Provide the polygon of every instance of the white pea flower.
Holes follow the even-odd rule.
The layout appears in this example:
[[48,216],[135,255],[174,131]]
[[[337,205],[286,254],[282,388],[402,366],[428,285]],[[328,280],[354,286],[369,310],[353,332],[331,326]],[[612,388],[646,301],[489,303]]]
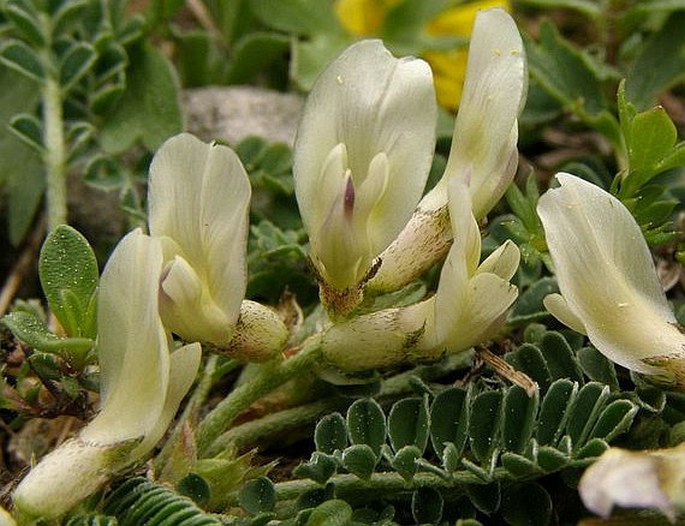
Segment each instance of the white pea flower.
[[480,222],[501,198],[513,179],[518,163],[518,117],[526,101],[528,76],[522,40],[514,21],[506,11],[499,7],[477,13],[471,38],[463,94],[456,119],[449,158],[442,179],[420,202],[416,211],[403,231],[380,257],[382,263],[377,274],[368,284],[368,291],[385,292],[398,289],[415,278],[447,253],[451,236],[447,219],[448,181],[458,178],[467,186],[472,198],[472,207],[475,218]]
[[[160,308],[163,320],[169,329],[187,341],[199,341],[236,357],[257,360],[268,358],[280,349],[287,338],[287,329],[274,311],[254,302],[243,302],[247,284],[247,265],[246,250],[251,192],[248,176],[238,157],[229,147],[217,144],[207,144],[188,134],[181,134],[166,141],[156,154],[150,167],[149,190],[149,226],[151,235],[163,241],[165,265],[161,280]],[[259,348],[241,349],[232,342],[238,323],[258,334],[271,336]]]
[[658,279],[650,252],[639,227],[630,213],[620,201],[604,190],[573,175],[561,173],[556,176],[561,186],[546,192],[539,200],[538,209],[561,293],[547,296],[544,301],[546,308],[558,319],[573,329],[587,335],[594,346],[612,361],[640,373],[659,376],[662,381],[684,386],[685,338],[668,303]]
[[673,448],[645,451],[633,451],[616,448],[610,448],[592,465],[584,473],[579,485],[579,493],[586,507],[593,512],[604,517],[609,517],[614,506],[630,508],[647,508],[658,509],[674,523],[678,511],[685,511],[685,446],[681,444]]
[[111,256],[101,277],[98,301],[98,352],[101,375],[101,411],[75,438],[69,440],[43,458],[17,487],[13,497],[19,516],[28,520],[39,519],[48,520],[64,514],[114,476],[147,456],[165,431],[196,376],[201,357],[201,345],[194,343],[170,352],[170,338],[163,325],[158,311],[159,285],[156,277],[162,272],[163,258],[160,242],[136,230],[124,237]]
[[307,99],[294,150],[294,173],[296,194],[302,218],[309,235],[312,260],[323,281],[323,286],[335,291],[356,290],[367,279],[377,256],[392,242],[411,216],[424,190],[434,150],[437,109],[431,71],[426,62],[410,57],[394,58],[378,40],[366,40],[350,46],[320,76]]
[[468,188],[458,179],[449,182],[449,211],[455,239],[442,269],[436,294],[431,298],[408,307],[388,309],[362,316],[334,325],[327,330],[322,339],[323,352],[329,363],[345,371],[353,371],[397,365],[406,361],[432,361],[446,353],[464,351],[492,337],[505,321],[507,311],[518,295],[518,289],[509,282],[516,271],[520,258],[519,249],[509,240],[479,264],[481,242],[479,229],[471,210]]

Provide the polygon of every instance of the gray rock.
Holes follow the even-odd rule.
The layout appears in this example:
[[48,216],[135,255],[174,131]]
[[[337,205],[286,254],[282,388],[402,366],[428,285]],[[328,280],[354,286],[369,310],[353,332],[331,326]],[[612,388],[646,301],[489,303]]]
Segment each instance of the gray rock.
[[274,142],[284,142],[292,146],[304,101],[302,96],[291,93],[283,93],[256,87],[230,86],[232,87],[210,87],[186,90],[183,97],[183,103],[188,131],[206,141],[218,139],[226,142],[231,145],[235,145],[248,136],[257,135]]

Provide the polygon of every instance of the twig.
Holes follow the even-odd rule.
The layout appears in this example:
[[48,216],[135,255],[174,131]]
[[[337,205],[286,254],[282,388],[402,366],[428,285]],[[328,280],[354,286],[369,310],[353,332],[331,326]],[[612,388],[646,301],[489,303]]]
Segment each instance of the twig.
[[498,374],[515,384],[521,387],[525,390],[529,397],[533,396],[537,388],[537,384],[528,376],[524,373],[515,369],[507,362],[484,347],[480,347],[476,351],[478,357],[493,368]]

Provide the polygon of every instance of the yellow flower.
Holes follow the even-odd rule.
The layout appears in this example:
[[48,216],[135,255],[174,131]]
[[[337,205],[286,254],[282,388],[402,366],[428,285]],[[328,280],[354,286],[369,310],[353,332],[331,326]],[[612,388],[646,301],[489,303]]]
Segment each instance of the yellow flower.
[[[444,52],[427,51],[420,54],[429,63],[433,71],[438,102],[443,107],[453,110],[459,106],[465,77],[467,58],[467,48]],[[391,9],[400,3],[400,0],[338,0],[335,5],[335,12],[343,27],[350,33],[357,36],[367,36],[375,34],[382,26],[386,16]],[[466,3],[460,3],[442,12],[427,25],[425,29],[427,34],[433,36],[462,37],[468,38],[471,33],[477,12],[495,7],[501,7],[510,12],[512,3],[508,0],[478,0]]]

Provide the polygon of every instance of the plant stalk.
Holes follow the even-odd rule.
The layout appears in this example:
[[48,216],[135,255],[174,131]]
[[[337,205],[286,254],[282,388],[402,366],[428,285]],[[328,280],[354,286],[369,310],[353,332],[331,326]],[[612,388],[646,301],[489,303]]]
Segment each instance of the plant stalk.
[[285,359],[280,357],[264,364],[260,372],[248,382],[236,388],[203,419],[198,427],[197,436],[198,453],[200,458],[206,458],[214,448],[213,444],[229,427],[234,420],[254,402],[296,376],[309,371],[321,355],[319,334],[303,344],[300,350],[293,357]]

